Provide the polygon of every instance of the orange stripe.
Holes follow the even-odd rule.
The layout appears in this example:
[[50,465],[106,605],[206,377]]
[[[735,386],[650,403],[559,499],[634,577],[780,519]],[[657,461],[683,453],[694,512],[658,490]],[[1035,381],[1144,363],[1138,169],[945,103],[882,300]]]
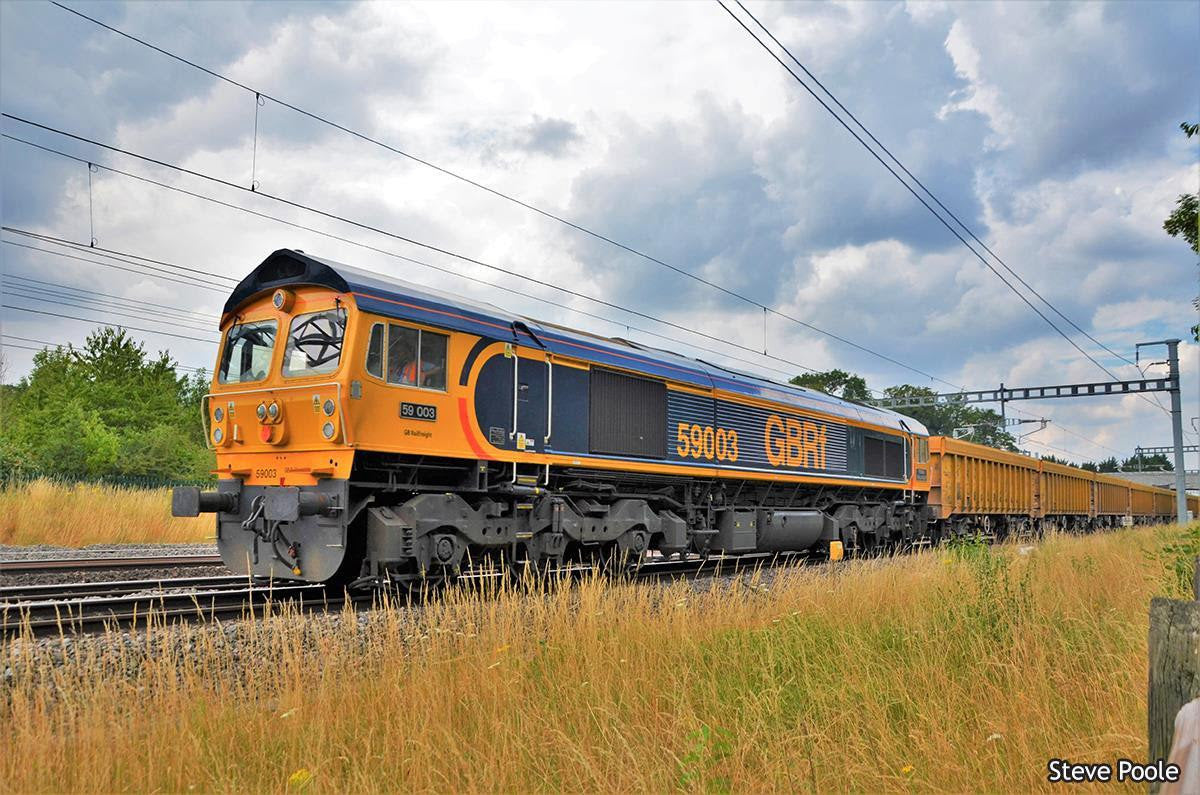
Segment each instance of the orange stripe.
[[466,397],[458,397],[458,410],[460,422],[466,439],[473,453],[479,458],[489,459],[492,458],[479,444],[470,426],[467,405]]

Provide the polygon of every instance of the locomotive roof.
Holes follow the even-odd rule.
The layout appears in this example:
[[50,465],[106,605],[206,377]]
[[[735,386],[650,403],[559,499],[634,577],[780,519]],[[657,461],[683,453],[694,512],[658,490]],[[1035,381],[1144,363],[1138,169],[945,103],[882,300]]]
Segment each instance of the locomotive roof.
[[319,285],[354,295],[358,307],[370,313],[434,325],[532,347],[707,388],[711,387],[887,427],[927,434],[925,426],[915,419],[893,412],[840,399],[815,390],[777,382],[753,374],[619,338],[605,337],[518,315],[488,304],[306,254],[300,250],[280,249],[270,255],[234,288],[224,307],[223,320],[256,295],[283,286]]

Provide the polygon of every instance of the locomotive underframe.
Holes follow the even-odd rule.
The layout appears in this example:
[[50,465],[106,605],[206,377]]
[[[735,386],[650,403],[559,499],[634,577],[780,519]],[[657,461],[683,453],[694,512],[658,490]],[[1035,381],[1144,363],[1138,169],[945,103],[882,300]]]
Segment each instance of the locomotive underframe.
[[456,573],[468,563],[492,558],[509,563],[559,563],[575,560],[638,560],[649,551],[664,555],[766,552],[802,552],[827,557],[836,542],[848,553],[874,550],[893,543],[926,543],[930,516],[922,494],[894,488],[830,486],[808,483],[641,474],[572,467],[537,467],[492,461],[407,456],[360,451],[350,480],[329,479],[308,487],[245,486],[237,479],[220,481],[220,493],[228,495],[217,516],[219,545],[226,564],[233,570],[282,579],[342,580],[381,584]]

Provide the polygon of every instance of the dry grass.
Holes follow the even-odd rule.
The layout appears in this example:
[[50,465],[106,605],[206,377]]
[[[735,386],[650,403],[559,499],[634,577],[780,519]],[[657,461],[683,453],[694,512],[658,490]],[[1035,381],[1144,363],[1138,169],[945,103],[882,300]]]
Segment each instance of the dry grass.
[[32,481],[11,483],[0,489],[0,544],[19,545],[44,544],[67,547],[80,547],[95,544],[133,543],[170,543],[201,542],[211,540],[214,534],[213,517],[177,518],[170,515],[170,489],[125,488],[103,485],[62,483],[46,479]]
[[780,573],[768,586],[755,582],[697,593],[686,583],[663,588],[595,582],[547,593],[451,594],[421,611],[381,609],[356,620],[291,615],[245,624],[234,656],[232,635],[194,627],[155,635],[101,656],[89,645],[47,649],[19,640],[8,645],[5,662],[15,671],[0,705],[0,789],[11,791],[492,791],[1045,790],[1045,761],[1052,755],[1092,761],[1145,757],[1146,610],[1151,596],[1183,591],[1174,563],[1200,535],[1174,528],[1048,540],[1033,551],[968,547],[894,559]]

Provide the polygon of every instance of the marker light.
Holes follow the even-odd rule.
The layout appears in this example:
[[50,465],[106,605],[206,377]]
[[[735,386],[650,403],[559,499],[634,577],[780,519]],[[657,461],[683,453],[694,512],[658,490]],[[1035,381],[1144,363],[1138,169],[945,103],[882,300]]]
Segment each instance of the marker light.
[[213,439],[216,444],[221,444],[224,438],[224,434],[222,428],[216,428],[213,432]]
[[332,416],[335,410],[335,405],[332,399],[326,399],[323,404],[323,410],[326,416]]
[[261,420],[265,419],[267,411],[265,404],[260,403],[256,409],[256,413],[257,417]]
[[221,422],[224,417],[224,412],[222,408],[218,406],[214,411],[213,417],[216,422]]
[[326,439],[332,439],[335,433],[335,427],[332,422],[326,422],[322,428],[322,433]]
[[267,412],[272,419],[278,418],[279,414],[279,408],[277,403],[273,402],[267,407]]

